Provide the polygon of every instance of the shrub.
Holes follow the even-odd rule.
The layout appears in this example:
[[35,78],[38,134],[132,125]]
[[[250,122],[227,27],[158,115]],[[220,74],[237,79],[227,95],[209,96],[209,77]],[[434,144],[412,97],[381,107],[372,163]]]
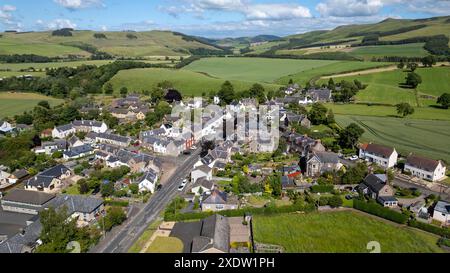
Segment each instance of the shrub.
[[343,205],[343,201],[341,197],[337,195],[335,195],[331,197],[328,202],[331,207],[333,208],[337,208],[342,206]]
[[120,207],[127,207],[129,206],[129,202],[128,201],[112,200],[105,200],[105,205]]
[[446,228],[442,228],[432,225],[414,220],[410,220],[408,224],[410,226],[416,228],[435,234],[446,238],[450,238],[450,229]]
[[402,224],[406,224],[408,220],[408,216],[403,214],[384,207],[376,203],[369,203],[362,201],[358,200],[354,200],[353,205],[355,209],[363,211],[386,219],[394,222]]

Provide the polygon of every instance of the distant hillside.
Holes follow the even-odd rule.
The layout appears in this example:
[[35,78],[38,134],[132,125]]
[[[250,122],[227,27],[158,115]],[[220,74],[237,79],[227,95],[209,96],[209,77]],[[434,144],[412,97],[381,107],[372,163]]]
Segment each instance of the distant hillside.
[[228,38],[212,40],[214,39],[209,39],[211,42],[219,46],[230,47],[245,47],[249,46],[254,43],[272,42],[273,41],[282,40],[283,38],[273,35],[257,35],[259,36],[249,37]]
[[10,33],[3,33],[0,39],[0,55],[23,54],[33,54],[52,57],[69,55],[90,56],[92,52],[92,49],[119,57],[173,56],[180,56],[196,54],[202,55],[219,54],[224,52],[223,48],[213,44],[197,39],[194,37],[175,32],[165,31],[133,32],[105,32],[83,31],[70,31],[71,34],[63,33],[58,33],[46,32]]
[[[450,38],[450,16],[438,17],[420,19],[394,19],[390,18],[374,24],[352,25],[341,26],[329,31],[315,31],[302,34],[288,36],[283,38],[284,43],[278,43],[268,51],[274,53],[280,53],[281,50],[283,54],[293,53],[293,55],[310,54],[316,54],[317,50],[312,53],[303,49],[313,48],[318,48],[327,49],[333,52],[340,51],[347,53],[351,51],[348,47],[359,45],[377,45],[396,44],[425,43],[428,37],[436,36],[440,35],[446,39]],[[374,39],[376,42],[369,43],[369,39]],[[294,50],[292,53],[287,50]],[[298,51],[303,50],[303,52]]]

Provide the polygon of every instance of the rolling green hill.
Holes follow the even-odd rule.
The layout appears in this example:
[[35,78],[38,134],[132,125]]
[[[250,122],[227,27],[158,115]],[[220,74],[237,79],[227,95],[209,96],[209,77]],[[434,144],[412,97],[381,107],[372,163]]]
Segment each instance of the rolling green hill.
[[72,31],[73,36],[66,37],[60,36],[52,36],[51,32],[8,33],[3,33],[0,39],[0,54],[10,55],[11,54],[33,54],[52,57],[59,56],[66,56],[70,54],[84,56],[88,56],[91,54],[78,48],[81,44],[93,46],[99,50],[116,56],[133,57],[164,56],[182,56],[191,55],[193,51],[200,49],[206,50],[223,51],[219,47],[182,34],[166,31],[132,32],[102,32],[106,37],[106,39],[100,39],[93,37],[96,32],[90,31]]
[[[400,49],[390,46],[382,46],[370,49],[358,49],[350,48],[351,45],[360,44],[366,36],[373,35],[379,35],[379,41],[385,42],[390,41],[400,41],[420,37],[428,37],[438,35],[444,35],[450,38],[450,16],[421,19],[394,19],[390,18],[375,24],[349,25],[341,26],[329,31],[314,31],[285,37],[280,41],[271,44],[271,48],[266,46],[262,48],[268,53],[283,54],[300,55],[324,52],[334,52],[339,51],[345,53],[349,53],[350,56],[357,56],[366,59],[374,57],[387,56],[397,56],[420,57],[428,53],[421,47],[417,43],[409,48],[407,53],[397,54]],[[262,53],[260,47],[252,48],[251,54],[257,54]],[[294,50],[292,53],[288,50]],[[339,44],[338,48],[334,47]]]

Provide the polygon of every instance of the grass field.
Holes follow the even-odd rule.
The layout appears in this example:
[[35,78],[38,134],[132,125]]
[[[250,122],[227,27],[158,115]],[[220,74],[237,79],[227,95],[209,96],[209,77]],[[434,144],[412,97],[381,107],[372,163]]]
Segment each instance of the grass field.
[[206,58],[195,62],[183,68],[185,70],[205,73],[214,77],[225,79],[262,82],[271,83],[283,76],[299,73],[303,71],[321,67],[331,64],[336,63],[336,61],[320,60],[304,60],[282,59],[258,58]]
[[25,40],[21,39],[14,39],[20,35],[11,36],[13,35],[4,35],[6,37],[0,38],[0,55],[25,54],[33,54],[43,56],[51,57],[73,55],[90,56],[90,53],[82,50],[75,47],[51,43],[44,41],[36,41],[32,39]]
[[[381,117],[396,117],[397,115],[396,107],[392,106],[384,106],[374,105],[370,106],[362,104],[325,104],[328,108],[332,109],[335,114],[348,115],[370,116]],[[450,110],[446,110],[433,107],[416,107],[413,115],[407,117],[406,119],[413,119],[436,120],[443,120],[450,121]]]
[[[225,80],[211,77],[203,74],[187,70],[180,70],[162,69],[151,68],[147,69],[141,69],[125,70],[121,71],[110,81],[113,85],[116,92],[118,92],[121,87],[127,87],[130,91],[134,91],[138,92],[144,90],[151,90],[159,83],[165,80],[171,81],[177,89],[185,95],[194,96],[199,96],[205,91],[207,95],[211,91],[218,91]],[[241,91],[250,88],[255,82],[248,81],[230,80],[236,91]],[[263,84],[266,90],[276,90],[281,86],[273,84]]]
[[379,67],[389,65],[389,63],[375,62],[369,62],[347,61],[337,61],[327,65],[319,67],[315,67],[304,70],[298,73],[285,75],[277,80],[276,82],[280,84],[288,84],[289,80],[293,78],[293,81],[303,85],[303,86],[313,78],[328,75],[335,74],[339,74],[353,71],[357,70],[361,70]]
[[53,106],[59,104],[63,102],[63,100],[53,98],[38,94],[32,93],[16,93],[0,92],[0,119],[8,116],[11,117],[17,114],[20,114],[26,111],[32,110],[40,101],[45,100],[49,102]]
[[413,44],[395,45],[371,46],[357,47],[353,49],[350,53],[351,55],[364,58],[366,60],[370,60],[374,57],[394,56],[415,57],[424,57],[430,54],[424,49],[423,50],[424,43],[411,43]]
[[[359,102],[385,103],[394,105],[401,102],[407,102],[413,105],[417,106],[417,101],[414,89],[403,88],[399,86],[404,82],[408,72],[398,69],[398,70],[361,75],[334,78],[335,82],[346,80],[352,81],[357,79],[364,83],[369,85],[367,89],[361,91],[357,94],[356,99]],[[431,68],[420,68],[415,71],[422,77],[422,83],[418,86],[417,91],[421,94],[430,95],[436,97],[440,96],[446,90],[450,90],[450,67],[435,67]],[[319,84],[327,82],[327,79],[323,79],[318,82]]]
[[173,237],[156,237],[152,244],[149,247],[146,252],[147,253],[182,253],[183,251],[183,243],[180,239]]
[[44,77],[46,76],[45,72],[28,72],[10,71],[0,71],[0,78],[5,78],[18,76],[27,75],[31,75],[35,77]]
[[282,245],[290,253],[368,253],[366,246],[371,240],[381,243],[381,253],[415,253],[444,252],[436,245],[438,237],[404,227],[400,228],[388,223],[354,212],[330,212],[328,213],[316,213],[301,215],[286,214],[274,216],[255,216],[253,225],[255,241],[264,243]]
[[450,162],[450,155],[448,152],[450,149],[450,121],[445,121],[408,119],[404,119],[392,117],[347,116],[336,115],[336,120],[340,126],[344,127],[351,123],[355,123],[361,126],[365,131],[361,140],[364,141],[377,143],[395,147],[402,155],[407,156],[410,152],[436,159],[441,159]]
[[75,47],[73,45],[82,43],[92,45],[100,50],[117,56],[136,57],[161,56],[180,56],[189,55],[189,49],[200,48],[213,49],[217,48],[192,40],[187,40],[180,36],[168,31],[157,31],[137,32],[133,33],[138,39],[127,39],[128,32],[101,32],[106,35],[107,39],[97,39],[93,37],[95,31],[74,31],[72,37],[64,37],[52,36],[50,32],[34,32],[17,34],[11,33],[3,33],[3,37],[0,40],[0,54],[34,54],[46,56],[58,56],[71,54],[84,55],[88,56],[90,54]]

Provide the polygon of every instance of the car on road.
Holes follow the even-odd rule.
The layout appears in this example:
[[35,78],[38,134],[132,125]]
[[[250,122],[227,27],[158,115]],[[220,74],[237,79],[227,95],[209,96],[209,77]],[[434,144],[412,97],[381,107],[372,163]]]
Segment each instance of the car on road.
[[178,187],[178,191],[182,192],[185,188],[186,186],[187,185],[183,184]]
[[183,154],[186,155],[190,155],[193,153],[190,151],[184,151]]
[[197,150],[197,147],[196,146],[192,146],[191,149],[192,150]]
[[158,191],[160,191],[162,189],[162,185],[160,184],[159,184],[156,189]]

